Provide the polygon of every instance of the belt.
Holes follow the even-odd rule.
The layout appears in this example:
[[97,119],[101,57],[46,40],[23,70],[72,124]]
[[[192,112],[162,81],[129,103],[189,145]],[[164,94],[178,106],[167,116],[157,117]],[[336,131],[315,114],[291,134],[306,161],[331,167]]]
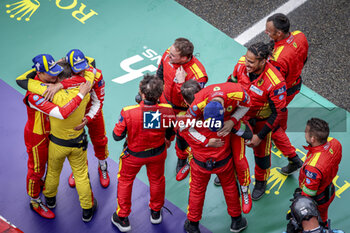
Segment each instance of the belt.
[[312,199],[314,199],[318,205],[320,205],[324,204],[330,200],[330,199],[333,195],[335,191],[335,188],[333,183],[331,183],[331,184],[327,186],[323,192],[317,195],[312,197]]
[[287,96],[290,96],[294,94],[295,92],[300,91],[302,85],[302,81],[301,76],[299,76],[296,81],[300,80],[300,82],[292,87],[288,89],[287,90]]
[[213,161],[212,158],[209,159],[205,162],[204,162],[197,160],[194,156],[193,158],[196,164],[209,171],[211,171],[216,168],[222,167],[223,166],[228,162],[231,157],[232,159],[232,154],[230,153],[225,159],[217,161]]
[[165,100],[171,105],[173,109],[184,111],[187,111],[188,108],[186,107],[177,106],[170,102],[165,96],[164,94],[164,96]]
[[82,134],[75,138],[67,140],[62,139],[58,138],[51,134],[49,135],[49,139],[54,143],[58,145],[68,147],[83,148],[84,152],[87,148],[88,143],[87,136],[84,131]]
[[164,151],[165,147],[165,143],[159,147],[151,149],[145,151],[137,152],[131,151],[128,147],[126,150],[128,153],[136,157],[141,158],[146,158],[156,156],[160,154]]

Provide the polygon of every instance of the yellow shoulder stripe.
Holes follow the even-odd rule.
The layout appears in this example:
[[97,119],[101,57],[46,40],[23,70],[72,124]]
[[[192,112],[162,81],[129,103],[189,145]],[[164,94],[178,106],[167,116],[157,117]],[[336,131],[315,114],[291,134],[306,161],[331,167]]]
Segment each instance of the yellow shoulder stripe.
[[274,50],[272,58],[273,61],[277,61],[278,58],[284,48],[284,46],[282,46],[278,47],[278,48]]
[[265,73],[270,80],[273,85],[275,86],[279,84],[281,82],[275,73],[269,68]]
[[96,81],[100,78],[101,74],[100,72],[96,72],[95,79]]
[[202,78],[204,75],[200,68],[199,68],[197,64],[194,63],[191,67],[190,67],[192,71],[195,75],[197,79]]
[[246,56],[242,56],[239,60],[238,63],[245,63],[246,58],[244,57]]
[[310,162],[309,165],[313,167],[315,166],[321,154],[321,152],[317,152],[319,153],[316,153]]
[[85,56],[85,57],[87,60],[89,65],[91,66],[91,65],[95,59],[90,57]]
[[16,80],[26,80],[27,79],[27,75],[37,70],[34,68],[32,69],[31,69],[23,74],[17,77]]
[[333,137],[328,137],[327,140],[329,143],[332,139],[333,141]]
[[300,31],[296,30],[298,31],[294,31],[290,34],[295,35],[296,35],[302,32]]
[[140,106],[138,103],[137,105],[133,105],[129,106],[123,108],[124,111],[128,111],[129,110],[134,109]]
[[163,103],[161,103],[157,105],[164,107],[171,108],[173,107],[169,104]]
[[234,99],[240,101],[243,99],[243,92],[230,92],[232,93],[227,93],[227,97],[230,99]]
[[207,102],[208,98],[205,99],[205,100],[197,104],[197,107],[202,110],[203,108],[204,110],[204,108],[207,104]]

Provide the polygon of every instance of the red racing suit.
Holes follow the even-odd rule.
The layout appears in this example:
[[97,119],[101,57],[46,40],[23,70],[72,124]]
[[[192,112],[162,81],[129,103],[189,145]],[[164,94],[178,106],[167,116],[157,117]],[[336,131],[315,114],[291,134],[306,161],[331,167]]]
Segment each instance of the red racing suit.
[[131,211],[131,198],[133,182],[137,174],[143,165],[146,165],[148,178],[150,185],[150,198],[149,207],[155,211],[160,211],[164,204],[165,192],[165,187],[164,166],[167,153],[165,143],[165,138],[170,139],[173,133],[173,129],[164,127],[165,122],[175,121],[175,116],[171,105],[167,104],[155,104],[148,101],[143,101],[139,103],[141,104],[125,107],[121,112],[119,120],[116,124],[113,133],[114,139],[118,141],[126,137],[126,142],[124,145],[124,149],[120,157],[119,163],[117,200],[118,204],[116,212],[120,217],[127,217]]
[[[231,120],[235,123],[234,129],[241,125],[236,123],[240,120],[240,116],[235,115],[236,109],[240,106],[248,108],[250,107],[250,97],[240,84],[234,83],[221,83],[207,86],[197,93],[195,94],[195,98],[193,102],[187,111],[187,115],[192,118],[199,119],[203,119],[204,108],[212,99],[216,97],[220,97],[224,99],[224,121]],[[231,147],[234,159],[235,168],[237,172],[238,180],[242,186],[248,186],[250,182],[249,165],[245,155],[245,150],[244,139],[240,137],[235,134],[232,134],[231,139]],[[209,139],[210,138],[202,137],[204,140],[201,146],[205,147],[208,143]]]
[[[30,197],[35,198],[39,197],[41,187],[40,186],[42,182],[41,179],[45,172],[45,168],[48,156],[48,150],[50,127],[49,115],[61,119],[66,119],[79,105],[82,100],[82,97],[78,95],[72,99],[69,103],[62,107],[60,107],[46,100],[41,96],[27,91],[23,101],[26,105],[28,119],[25,127],[24,134],[25,144],[27,148],[28,158],[28,169],[26,181],[27,192]],[[36,75],[35,80],[40,80]]]
[[308,43],[305,35],[300,31],[294,31],[285,39],[275,42],[273,53],[270,59],[271,64],[275,66],[281,73],[284,78],[285,78],[287,90],[287,106],[291,102],[295,95],[299,93],[301,86],[302,82],[301,77],[302,70],[307,59],[308,51]]
[[163,103],[168,103],[172,105],[176,114],[180,111],[187,111],[187,106],[182,96],[181,91],[181,87],[183,83],[177,83],[177,80],[175,78],[177,70],[181,65],[187,74],[185,82],[192,79],[197,81],[201,85],[202,89],[207,82],[208,78],[205,69],[201,62],[194,56],[192,56],[191,60],[184,64],[174,64],[170,63],[169,58],[169,48],[163,55],[157,71],[157,76],[164,80],[164,89],[163,94],[160,100]]
[[281,113],[286,106],[286,85],[284,80],[280,73],[271,63],[267,62],[263,71],[259,76],[247,73],[245,63],[245,56],[242,56],[234,69],[233,74],[229,77],[228,81],[240,83],[250,96],[251,102],[251,107],[245,116],[245,117],[250,123],[253,128],[253,133],[257,135],[262,141],[258,146],[253,148],[255,157],[255,179],[261,181],[265,181],[268,179],[271,165],[271,132],[278,124]]
[[[208,78],[204,67],[200,61],[194,56],[192,56],[191,60],[184,64],[174,64],[170,63],[169,58],[169,54],[170,48],[165,51],[163,55],[157,71],[157,76],[164,80],[164,90],[160,100],[161,103],[167,103],[171,104],[174,109],[175,113],[178,114],[182,111],[187,111],[187,106],[182,96],[181,91],[181,87],[183,83],[177,83],[177,80],[175,78],[177,69],[182,66],[187,75],[185,79],[185,82],[192,79],[197,81],[200,85],[203,88],[207,82]],[[182,139],[177,132],[176,142],[175,147],[177,156],[181,159],[186,159],[188,156],[188,146],[187,142]]]
[[338,171],[339,165],[341,161],[342,155],[342,147],[340,143],[337,139],[332,138],[328,138],[327,143],[316,147],[304,147],[308,152],[307,157],[300,171],[299,178],[299,185],[302,190],[302,195],[308,196],[312,198],[316,201],[318,205],[318,209],[323,222],[326,222],[328,218],[328,208],[335,196],[335,188],[332,182]]
[[[290,33],[290,34],[287,38],[277,42],[275,42],[273,54],[270,59],[271,64],[272,64],[280,71],[282,75],[285,79],[287,88],[287,92],[286,107],[293,99],[300,91],[302,83],[301,76],[302,70],[307,59],[308,51],[308,43],[306,38],[304,34],[300,31],[295,31]],[[287,128],[288,111],[283,112],[284,116],[279,124],[280,127],[276,128],[272,135],[272,138],[277,148],[280,149],[284,156],[291,158],[296,156],[295,148],[291,144],[289,139],[285,132]]]
[[[190,176],[189,185],[190,191],[189,196],[187,218],[191,221],[197,222],[201,220],[206,190],[211,174],[217,174],[220,180],[227,205],[228,214],[233,217],[241,216],[241,208],[236,180],[236,176],[232,157],[230,141],[231,133],[225,137],[218,137],[216,132],[211,132],[208,128],[200,127],[202,128],[194,127],[180,133],[189,144],[192,150],[193,158],[190,163]],[[213,138],[219,138],[225,142],[224,146],[217,148],[203,146],[204,137],[208,139]],[[234,160],[240,159],[233,155]]]
[[[109,154],[108,147],[108,139],[106,135],[104,118],[102,109],[104,101],[105,91],[105,82],[103,78],[102,71],[91,66],[95,64],[95,60],[91,58],[86,57],[89,61],[90,69],[94,70],[95,75],[95,79],[90,93],[91,95],[91,99],[86,109],[86,114],[85,116],[88,120],[87,126],[90,137],[95,151],[95,155],[99,160],[103,160],[107,158]],[[79,76],[73,76],[72,78],[66,79],[61,82],[64,89],[72,87],[77,86],[86,81],[85,79]]]

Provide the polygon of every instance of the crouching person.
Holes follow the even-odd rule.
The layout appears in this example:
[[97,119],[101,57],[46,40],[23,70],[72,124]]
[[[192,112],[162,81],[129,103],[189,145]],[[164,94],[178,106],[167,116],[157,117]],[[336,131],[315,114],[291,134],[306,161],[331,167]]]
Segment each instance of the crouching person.
[[196,233],[200,232],[199,227],[199,222],[202,216],[202,213],[206,190],[211,174],[217,174],[221,182],[227,206],[227,210],[232,220],[230,230],[233,232],[239,232],[247,227],[247,220],[240,214],[242,213],[239,197],[239,193],[236,182],[236,178],[232,156],[230,141],[231,134],[226,134],[226,136],[218,136],[217,132],[224,124],[224,110],[222,105],[217,102],[213,101],[208,103],[204,109],[204,120],[210,121],[207,128],[205,123],[202,128],[198,123],[193,127],[186,129],[181,132],[181,136],[184,137],[191,147],[193,152],[193,158],[190,163],[190,188],[188,208],[187,219],[184,226],[186,232],[191,233]]
[[166,148],[170,139],[173,134],[173,129],[165,126],[170,126],[169,122],[173,121],[176,118],[170,104],[158,104],[158,100],[162,93],[163,89],[163,81],[155,75],[150,75],[146,74],[140,84],[140,92],[142,97],[142,101],[136,105],[124,107],[121,112],[119,120],[116,124],[112,135],[117,142],[127,137],[123,152],[120,157],[119,164],[117,202],[117,208],[112,217],[112,223],[122,232],[126,232],[131,230],[131,228],[128,217],[131,211],[131,204],[132,188],[135,177],[143,165],[146,165],[148,179],[150,184],[150,199],[149,203],[150,211],[150,220],[152,224],[157,224],[161,223],[162,219],[161,209],[164,205],[165,193],[165,187],[164,166],[167,153]]

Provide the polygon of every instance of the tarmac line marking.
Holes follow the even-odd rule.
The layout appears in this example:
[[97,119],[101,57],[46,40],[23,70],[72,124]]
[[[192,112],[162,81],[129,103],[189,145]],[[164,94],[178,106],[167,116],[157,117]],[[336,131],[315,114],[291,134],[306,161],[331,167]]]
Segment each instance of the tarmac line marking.
[[287,15],[289,13],[300,6],[308,0],[289,0],[289,1],[282,5],[278,8],[262,19],[244,32],[237,36],[234,40],[243,45],[247,43],[254,38],[259,34],[265,30],[265,26],[267,18],[272,15],[276,13],[282,13]]

